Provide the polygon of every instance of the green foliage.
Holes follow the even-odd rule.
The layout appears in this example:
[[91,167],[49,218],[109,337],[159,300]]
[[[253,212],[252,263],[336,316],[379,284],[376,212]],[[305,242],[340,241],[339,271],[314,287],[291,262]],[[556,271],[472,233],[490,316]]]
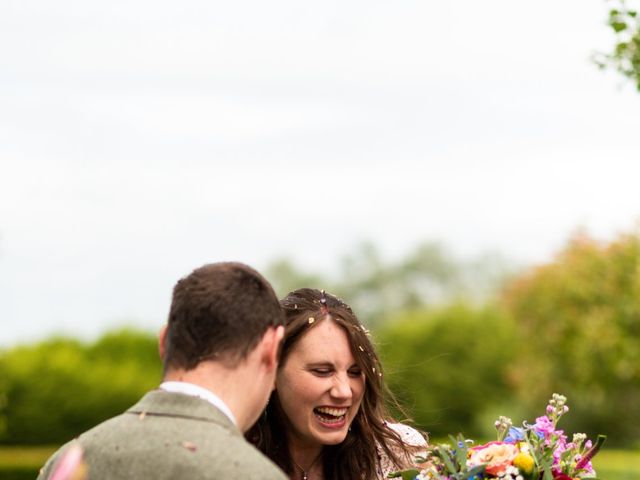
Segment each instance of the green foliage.
[[[551,263],[530,269],[513,279],[492,302],[489,294],[505,275],[502,262],[488,258],[460,263],[435,244],[424,244],[397,261],[385,261],[373,246],[362,245],[343,261],[341,277],[331,280],[299,271],[286,261],[273,265],[285,292],[303,286],[325,288],[347,299],[363,322],[373,326],[389,385],[414,416],[417,423],[434,437],[461,432],[474,439],[493,436],[493,421],[500,415],[533,420],[552,392],[567,394],[573,413],[566,420],[567,431],[583,431],[593,438],[600,433],[608,434],[610,443],[637,447],[640,436],[640,238],[629,234],[605,245],[584,236],[575,238]],[[15,347],[0,354],[0,443],[62,443],[104,419],[120,413],[161,380],[161,370],[155,338],[145,333],[123,331],[108,334],[91,345],[68,339],[52,339],[35,345]]]
[[292,291],[301,288],[323,288],[328,291],[330,290],[328,281],[321,276],[316,274],[309,274],[302,271],[295,266],[288,260],[284,258],[280,258],[270,263],[265,271],[265,275],[273,285],[279,298],[282,298]]
[[594,467],[598,473],[598,477],[607,480],[640,480],[640,451],[624,450],[616,450],[605,448],[598,455],[594,460]]
[[1,395],[4,401],[0,410],[5,426],[0,437],[0,443],[26,444],[31,443],[60,443],[70,439],[101,421],[123,411],[131,405],[147,390],[157,385],[160,379],[160,364],[157,353],[155,340],[151,335],[130,331],[123,331],[107,335],[92,345],[85,345],[75,340],[57,338],[36,345],[17,347],[0,355],[0,368],[5,372]]
[[385,262],[372,243],[364,243],[352,254],[342,260],[342,282],[337,285],[337,292],[353,306],[361,319],[366,319],[369,325],[373,325],[399,311],[414,309],[435,303],[454,296],[459,289],[461,281],[459,277],[460,269],[443,248],[436,244],[428,243],[420,245],[410,254],[396,262]]
[[38,476],[41,467],[33,467],[29,466],[25,467],[8,467],[4,468],[0,465],[0,480],[32,480]]
[[626,0],[616,0],[617,7],[611,8],[609,12],[608,25],[613,31],[615,36],[615,46],[612,52],[607,54],[603,53],[598,53],[594,55],[594,62],[601,68],[612,68],[631,80],[636,84],[636,88],[640,91],[640,22],[636,10],[627,6]]
[[431,307],[463,298],[472,301],[483,301],[495,292],[506,276],[507,269],[504,260],[496,255],[486,255],[464,262],[457,260],[443,247],[437,243],[427,242],[418,245],[404,257],[396,260],[386,260],[371,242],[363,242],[342,258],[338,278],[330,278],[301,271],[287,260],[282,259],[272,263],[266,270],[267,277],[271,280],[279,294],[283,296],[295,288],[308,287],[324,289],[345,299],[352,307],[364,324],[374,327],[403,311]]
[[519,403],[532,407],[542,402],[549,392],[564,392],[569,398],[575,412],[568,421],[568,430],[586,431],[590,436],[600,433],[612,433],[611,440],[618,443],[640,438],[640,317],[640,237],[633,235],[625,235],[610,244],[601,244],[585,236],[577,236],[553,262],[532,270],[513,282],[505,291],[504,300],[513,317],[517,318],[521,349],[513,376],[520,393]]
[[478,425],[484,411],[496,403],[504,404],[510,396],[508,366],[516,352],[514,325],[508,316],[492,305],[480,308],[459,303],[433,311],[416,311],[386,325],[376,332],[387,381],[390,387],[414,413],[416,423],[435,436],[442,436],[454,431],[472,435],[484,433]]
[[4,447],[0,446],[0,480],[12,480],[33,479],[37,477],[40,469],[44,464],[48,457],[54,453],[57,447],[52,446],[44,447],[40,446],[36,447]]

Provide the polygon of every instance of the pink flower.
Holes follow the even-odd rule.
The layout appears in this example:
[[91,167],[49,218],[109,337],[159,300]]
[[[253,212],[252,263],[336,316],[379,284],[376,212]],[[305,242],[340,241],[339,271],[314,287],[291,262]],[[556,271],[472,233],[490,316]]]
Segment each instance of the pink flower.
[[471,448],[469,451],[469,457],[466,464],[471,467],[487,463],[486,472],[492,475],[499,475],[505,472],[507,467],[512,465],[514,459],[519,452],[518,448],[512,444],[501,442],[491,442],[484,445]]
[[83,480],[86,476],[86,466],[83,461],[83,451],[79,444],[73,443],[66,451],[57,463],[51,476],[51,480]]
[[553,474],[553,479],[556,480],[573,480],[573,478],[561,472],[554,471]]
[[546,439],[547,439],[551,436],[555,429],[553,424],[550,419],[546,416],[542,416],[537,418],[536,417],[536,422],[534,428],[539,432],[543,434]]

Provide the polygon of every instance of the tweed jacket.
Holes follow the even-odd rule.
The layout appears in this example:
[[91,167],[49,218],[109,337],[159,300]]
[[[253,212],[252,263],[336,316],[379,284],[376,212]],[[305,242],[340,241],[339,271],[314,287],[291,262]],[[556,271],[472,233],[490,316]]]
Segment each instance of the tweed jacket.
[[[196,397],[154,389],[146,394],[138,403],[122,414],[106,421],[84,433],[77,440],[83,448],[88,471],[87,480],[126,479],[155,479],[159,480],[178,479],[203,479],[286,480],[285,475],[269,460],[245,440],[238,428],[219,410],[208,402]],[[40,473],[39,480],[49,479],[58,456],[72,443],[70,441],[50,458]]]

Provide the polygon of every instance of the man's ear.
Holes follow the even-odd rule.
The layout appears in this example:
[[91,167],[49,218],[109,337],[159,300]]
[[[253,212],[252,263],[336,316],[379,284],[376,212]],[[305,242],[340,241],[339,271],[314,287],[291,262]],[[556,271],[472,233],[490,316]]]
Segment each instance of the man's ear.
[[279,326],[274,328],[268,328],[263,337],[262,343],[263,345],[262,360],[269,369],[276,369],[279,361],[280,345],[284,336],[284,326]]
[[165,324],[160,330],[158,336],[158,347],[159,355],[161,360],[164,361],[166,354],[166,341],[168,325],[169,324]]

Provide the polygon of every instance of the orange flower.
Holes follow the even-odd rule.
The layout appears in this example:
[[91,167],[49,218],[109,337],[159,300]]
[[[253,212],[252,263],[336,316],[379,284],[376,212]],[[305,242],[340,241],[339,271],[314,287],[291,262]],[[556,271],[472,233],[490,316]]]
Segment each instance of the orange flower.
[[466,464],[471,467],[487,463],[486,472],[492,475],[499,475],[505,472],[506,468],[512,465],[514,459],[519,452],[517,447],[512,444],[501,442],[491,442],[483,445],[469,449],[469,457]]

